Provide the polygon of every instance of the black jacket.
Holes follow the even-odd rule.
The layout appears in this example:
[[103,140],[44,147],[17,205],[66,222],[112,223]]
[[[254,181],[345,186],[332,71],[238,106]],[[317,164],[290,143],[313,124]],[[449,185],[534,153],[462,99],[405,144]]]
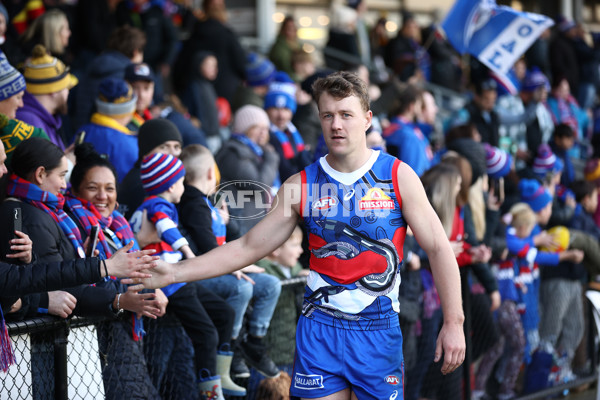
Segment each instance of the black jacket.
[[557,78],[562,77],[566,78],[569,83],[571,93],[578,93],[578,87],[580,79],[580,68],[576,52],[573,41],[562,34],[558,34],[554,40],[550,44],[550,62],[553,78]]
[[[7,200],[0,207],[0,220],[8,221],[15,208],[20,207],[22,215],[22,231],[28,235],[33,243],[33,251],[36,255],[40,263],[60,262],[75,259],[75,251],[69,240],[49,214],[29,204],[15,200]],[[116,288],[103,288],[86,285],[82,285],[63,289],[72,294],[77,300],[77,305],[73,311],[73,315],[98,316],[112,316],[112,302],[116,294]],[[11,315],[16,318],[20,318],[37,313],[38,308],[48,308],[48,297],[46,293],[24,296],[22,300],[22,309]],[[7,263],[13,261],[4,257],[10,252],[10,245],[9,240],[13,238],[12,226],[7,226],[0,230],[0,258]],[[18,298],[1,297],[0,302],[3,308],[10,307]]]
[[490,111],[490,120],[489,122],[484,118],[481,110],[476,106],[474,102],[471,102],[465,107],[469,114],[471,123],[475,124],[476,127],[481,136],[481,141],[497,147],[499,143],[499,132],[500,122],[498,114],[494,111]]
[[191,246],[194,245],[193,251],[197,256],[206,253],[214,248],[218,247],[215,235],[212,229],[212,223],[211,210],[206,202],[204,194],[199,190],[193,186],[185,185],[185,190],[178,205],[178,212],[180,223],[184,228]]
[[99,258],[76,259],[62,262],[44,263],[19,266],[0,262],[0,290],[4,296],[23,296],[38,292],[57,290],[85,283],[91,283],[99,281],[102,278]]

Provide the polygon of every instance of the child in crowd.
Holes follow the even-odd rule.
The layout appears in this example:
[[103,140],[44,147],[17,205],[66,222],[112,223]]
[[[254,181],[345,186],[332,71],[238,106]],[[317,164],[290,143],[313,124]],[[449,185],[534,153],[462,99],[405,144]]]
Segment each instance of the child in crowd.
[[[571,184],[572,190],[560,183],[563,172],[564,165],[560,158],[555,155],[547,144],[541,144],[533,165],[533,172],[553,199],[551,216],[548,222],[548,226],[567,226],[569,234],[569,248],[584,250],[585,257],[583,262],[589,273],[594,276],[600,273],[600,248],[597,240],[589,234],[588,229],[580,229],[579,223],[573,221],[577,214],[581,218],[581,210],[573,190],[581,189],[580,182]],[[572,270],[569,274],[573,277],[575,275]]]
[[[231,358],[219,360],[217,356],[217,349],[228,345],[232,335],[234,311],[217,296],[196,282],[186,284],[173,284],[162,289],[169,299],[167,314],[172,313],[177,316],[194,345],[196,371],[201,395],[208,393],[215,393],[215,399],[223,400],[223,392],[237,396],[245,396],[245,389],[234,384],[229,378],[229,366]],[[174,264],[184,257],[191,258],[195,256],[190,247],[188,242],[178,229],[178,214],[175,204],[179,203],[184,191],[185,168],[180,160],[169,154],[155,153],[147,156],[142,160],[141,169],[142,184],[147,196],[142,204],[132,216],[131,224],[135,232],[140,229],[143,210],[147,210],[147,218],[155,224],[160,241],[146,246],[145,249],[154,248],[161,259]],[[223,375],[223,383],[217,371]]]
[[287,241],[269,256],[257,262],[257,265],[265,269],[265,272],[278,277],[282,280],[300,276],[308,276],[309,270],[303,268],[298,261],[301,254],[303,253],[302,244],[303,233],[301,228],[297,226],[292,233]]
[[128,127],[131,131],[138,131],[143,123],[148,120],[154,118],[149,110],[154,94],[154,75],[148,64],[142,63],[132,63],[127,66],[125,70],[125,79],[132,87],[133,91],[137,97],[136,108]]
[[539,251],[537,247],[553,245],[554,241],[551,236],[539,227],[546,225],[551,215],[552,209],[552,198],[548,191],[535,180],[524,179],[518,184],[521,195],[521,200],[528,205],[535,214],[535,222],[529,225],[520,224],[518,229],[512,226],[507,229],[506,236],[507,246],[510,256],[515,258],[515,270],[517,290],[519,297],[519,310],[526,340],[525,351],[525,362],[529,364],[531,355],[538,346],[540,337],[538,327],[540,320],[540,315],[538,306],[540,282],[539,264],[546,267],[554,267],[561,261],[581,262],[583,258],[583,252],[579,250],[568,250],[553,253]]
[[142,183],[147,197],[131,218],[131,223],[135,232],[139,231],[141,224],[141,216],[144,209],[148,211],[148,219],[154,223],[161,241],[147,246],[156,249],[156,254],[169,263],[174,263],[184,258],[191,258],[195,256],[191,250],[188,242],[178,230],[178,216],[175,204],[179,203],[184,190],[183,184],[185,173],[185,169],[181,161],[169,154],[154,153],[147,156],[142,160],[141,171]]
[[573,218],[568,227],[584,232],[593,236],[595,240],[600,242],[600,227],[594,222],[594,216],[598,208],[598,188],[593,182],[582,180],[578,180],[573,183],[572,189],[574,193],[577,204]]
[[570,190],[565,186],[561,184],[564,167],[563,161],[555,155],[551,148],[548,144],[543,144],[538,147],[537,154],[533,162],[532,171],[535,178],[538,179],[553,198],[552,213],[549,223],[550,226],[559,225],[566,225],[573,215],[576,204],[574,196]]
[[118,182],[122,181],[125,176],[134,165],[138,157],[137,138],[136,132],[126,128],[133,117],[137,101],[137,97],[129,84],[122,79],[114,78],[107,78],[100,83],[98,97],[96,101],[97,112],[92,115],[89,123],[82,126],[76,136],[84,135],[82,140],[93,144],[98,153],[105,154],[114,166],[117,172]]
[[555,155],[560,158],[564,166],[563,173],[561,179],[562,184],[568,187],[575,179],[575,168],[570,157],[572,150],[577,142],[576,133],[571,126],[565,123],[561,123],[556,126],[554,132],[550,145]]
[[270,129],[269,127],[270,138],[269,142],[275,149],[279,155],[280,160],[279,167],[280,178],[282,182],[312,163],[312,156],[309,151],[305,150],[304,141],[297,129],[291,121],[297,107],[296,98],[296,87],[294,83],[285,72],[278,72],[275,77],[275,81],[269,85],[269,90],[265,97],[264,107],[270,120]]
[[[268,377],[276,377],[281,373],[267,353],[264,340],[281,290],[281,284],[277,278],[263,273],[263,269],[252,265],[233,273],[201,281],[201,285],[210,289],[226,300],[235,311],[235,320],[232,335],[235,353],[231,369],[234,376],[239,378],[251,376],[246,364],[244,360],[262,374]],[[228,228],[229,216],[225,202],[219,207],[214,206],[208,195],[213,193],[219,180],[219,173],[213,157],[208,149],[199,145],[191,145],[186,147],[182,153],[181,158],[187,170],[185,190],[179,208],[182,224],[188,233],[191,242],[196,248],[200,255],[224,243]],[[254,300],[252,311],[248,316],[248,333],[246,341],[240,335],[245,314],[251,300]]]

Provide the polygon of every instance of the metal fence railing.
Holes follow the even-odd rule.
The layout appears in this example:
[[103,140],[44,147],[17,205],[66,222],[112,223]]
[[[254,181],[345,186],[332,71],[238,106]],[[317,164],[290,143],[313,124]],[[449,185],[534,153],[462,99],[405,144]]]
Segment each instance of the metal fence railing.
[[[107,381],[103,380],[101,357],[99,352],[98,329],[105,321],[101,319],[75,318],[66,320],[49,317],[42,317],[19,322],[7,323],[18,363],[11,366],[7,373],[0,373],[0,399],[14,400],[25,399],[101,399],[105,397]],[[439,375],[439,365],[425,365],[423,385],[420,392],[425,398],[442,400],[457,399],[470,399],[473,372],[476,368],[473,358],[473,349],[477,349],[479,338],[472,336],[489,334],[469,310],[473,308],[471,291],[464,290],[466,318],[466,328],[469,352],[465,365],[451,376]],[[295,344],[296,324],[304,291],[305,277],[282,281],[282,292],[269,329],[267,340],[270,356],[281,369],[291,374]],[[551,395],[560,394],[574,387],[595,382],[597,378],[598,351],[600,344],[591,312],[587,334],[587,353],[589,357],[589,368],[575,380],[520,397],[525,400],[546,398]],[[415,344],[417,353],[426,351],[424,342],[419,340],[427,328],[424,320],[407,327],[405,332],[405,353],[410,352],[406,345]],[[259,392],[263,377],[252,370],[251,378],[236,381],[248,389],[247,399],[261,399]],[[161,393],[162,398],[178,398],[174,393]],[[405,391],[412,382],[407,379]],[[143,341],[150,340],[150,332]],[[413,334],[417,340],[409,342]],[[190,393],[188,398],[195,398]]]

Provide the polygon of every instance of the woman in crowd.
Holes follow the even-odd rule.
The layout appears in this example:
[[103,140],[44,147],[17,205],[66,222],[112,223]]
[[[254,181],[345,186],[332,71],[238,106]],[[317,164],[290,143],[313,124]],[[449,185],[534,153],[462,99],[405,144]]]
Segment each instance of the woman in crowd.
[[[0,205],[0,215],[3,221],[8,221],[18,208],[22,212],[22,231],[30,236],[33,243],[33,250],[38,262],[58,262],[85,257],[84,245],[79,230],[63,209],[65,199],[61,193],[66,188],[67,160],[61,149],[49,141],[41,138],[30,138],[20,143],[15,150],[11,163],[12,173],[8,176],[5,194],[8,198]],[[115,286],[82,285],[61,290],[22,296],[19,309],[15,309],[11,316],[18,318],[42,312],[66,318],[71,314],[93,316],[115,317],[113,302],[119,298]],[[53,393],[52,368],[48,368],[51,363],[52,354],[32,344],[32,379],[39,383],[33,390],[37,393]],[[6,254],[11,251],[6,247],[13,234],[13,227],[7,224],[0,231],[0,254]],[[14,304],[19,299],[6,297],[1,300],[3,304]]]
[[22,43],[22,47],[27,55],[31,54],[31,51],[36,44],[42,44],[49,51],[51,55],[65,61],[64,58],[71,34],[71,32],[68,20],[64,12],[58,9],[52,9],[47,11],[35,20],[22,35],[21,39]]
[[[106,399],[115,399],[121,397],[123,393],[135,393],[139,398],[158,399],[159,395],[148,374],[140,340],[143,332],[141,316],[155,318],[163,315],[168,301],[160,289],[153,293],[140,293],[132,287],[128,288],[110,277],[97,285],[107,287],[116,287],[118,291],[112,305],[119,319],[106,321],[97,325],[100,351],[104,355],[101,359]],[[76,152],[77,162],[71,174],[71,190],[66,201],[68,211],[83,236],[89,236],[93,226],[99,226],[97,248],[101,259],[108,258],[119,249],[132,242],[135,250],[139,249],[133,233],[127,221],[116,209],[116,173],[109,161],[95,152],[92,145],[87,143],[77,147]]]

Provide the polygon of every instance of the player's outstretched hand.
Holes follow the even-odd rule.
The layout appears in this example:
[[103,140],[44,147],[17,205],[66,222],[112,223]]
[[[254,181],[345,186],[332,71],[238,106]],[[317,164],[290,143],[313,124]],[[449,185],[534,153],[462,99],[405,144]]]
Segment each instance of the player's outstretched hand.
[[436,344],[435,356],[434,361],[437,362],[441,360],[442,356],[444,357],[441,371],[444,375],[452,372],[458,368],[464,361],[466,348],[463,327],[462,323],[444,323],[438,337]]
[[[122,278],[126,277],[135,278],[147,278],[152,275],[147,270],[156,266],[157,257],[150,255],[156,251],[154,250],[145,250],[128,253],[128,251],[133,247],[133,242],[132,242],[115,252],[110,259],[106,260],[106,267],[110,276],[114,276]],[[105,272],[101,267],[103,275]]]
[[160,259],[155,261],[155,266],[151,269],[147,271],[150,272],[151,276],[140,279],[133,279],[133,283],[138,283],[142,284],[145,288],[150,289],[156,289],[161,288],[173,283],[176,283],[174,275],[175,270],[173,269],[178,266],[175,264],[170,264]]

